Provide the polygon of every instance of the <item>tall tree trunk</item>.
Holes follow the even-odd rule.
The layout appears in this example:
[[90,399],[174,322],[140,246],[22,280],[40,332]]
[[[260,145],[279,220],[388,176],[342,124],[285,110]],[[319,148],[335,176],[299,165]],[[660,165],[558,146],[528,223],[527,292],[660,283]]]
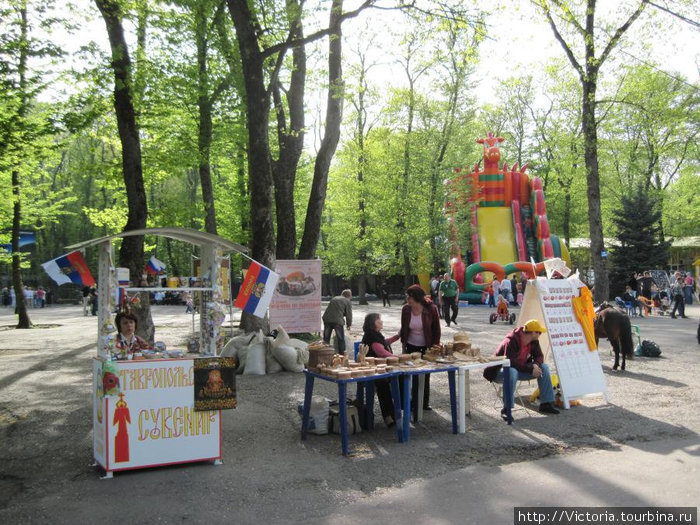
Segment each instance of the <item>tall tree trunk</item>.
[[[12,234],[12,277],[15,294],[16,313],[18,317],[17,328],[25,329],[32,328],[32,323],[28,315],[21,273],[21,256],[19,244],[21,221],[21,188],[19,171],[16,167],[12,172],[13,213]],[[28,55],[28,24],[26,3],[22,2],[20,9],[20,46],[18,66],[19,84],[19,89],[21,100],[17,115],[17,119],[24,136],[25,119],[28,107],[27,81],[26,74]]]
[[408,194],[410,174],[411,147],[413,121],[415,109],[415,96],[413,79],[410,79],[408,116],[408,120],[403,155],[403,170],[400,188],[400,194],[401,202],[397,224],[399,237],[398,244],[400,255],[401,253],[404,272],[404,289],[409,287],[413,282],[407,237],[407,222],[408,210],[413,208],[408,206]]
[[209,77],[207,65],[208,35],[208,19],[206,15],[206,3],[198,3],[195,12],[196,26],[196,36],[198,75],[198,169],[205,212],[205,231],[217,235],[217,229],[213,187],[211,175],[210,154],[213,133],[212,114],[212,101],[209,94]]
[[586,0],[585,26],[581,26],[573,17],[568,8],[557,1],[552,3],[563,10],[563,17],[575,29],[576,33],[582,36],[585,53],[583,64],[579,63],[570,46],[564,39],[553,18],[551,7],[548,0],[538,0],[539,7],[544,13],[556,39],[561,45],[578,76],[582,85],[581,122],[584,141],[584,154],[587,182],[587,193],[589,208],[589,230],[591,242],[591,257],[595,274],[594,300],[600,302],[609,299],[609,283],[604,244],[600,192],[600,180],[597,147],[596,96],[598,74],[601,67],[623,35],[646,7],[648,0],[640,0],[636,9],[623,24],[619,26],[606,45],[599,58],[595,54],[595,30],[596,0]]
[[[273,184],[268,137],[269,96],[265,89],[263,67],[263,58],[256,35],[256,22],[245,0],[226,0],[236,30],[242,63],[247,104],[246,109],[246,116],[248,123],[248,177],[251,199],[251,257],[268,267],[273,267],[275,259],[274,249],[275,245],[272,218],[272,192]],[[269,324],[267,318],[264,320],[243,312],[240,323],[246,332],[259,329],[267,329]]]
[[[290,84],[286,95],[289,112],[289,125],[287,126],[279,82],[274,83],[273,91],[277,121],[277,129],[279,148],[279,158],[273,165],[273,175],[275,187],[275,199],[277,224],[276,247],[276,257],[282,259],[294,259],[296,251],[296,226],[294,200],[294,189],[297,166],[303,150],[305,121],[304,116],[304,101],[306,70],[306,55],[304,46],[296,46],[292,52],[293,63]],[[299,39],[303,37],[303,29],[299,4],[297,0],[287,0],[288,11],[296,17],[290,21],[290,39]]]
[[341,19],[343,0],[333,0],[331,10],[329,26],[330,30],[329,41],[329,89],[327,97],[325,132],[315,163],[314,176],[307,209],[304,231],[299,252],[299,259],[311,259],[315,257],[316,249],[320,237],[321,219],[326,197],[328,175],[330,164],[336,150],[340,135],[344,96],[344,85],[342,75],[342,44]]
[[[111,65],[115,78],[114,97],[114,105],[122,151],[122,168],[128,203],[128,216],[124,231],[146,228],[147,221],[147,200],[143,178],[139,131],[133,99],[131,81],[131,63],[122,23],[122,15],[118,0],[95,0],[105,22],[110,44],[112,58]],[[119,265],[129,268],[132,282],[137,285],[140,283],[143,270],[143,236],[128,236],[123,239],[120,251]],[[138,331],[140,335],[152,340],[153,327],[148,294],[143,293],[141,297],[141,307],[136,314],[139,318]]]

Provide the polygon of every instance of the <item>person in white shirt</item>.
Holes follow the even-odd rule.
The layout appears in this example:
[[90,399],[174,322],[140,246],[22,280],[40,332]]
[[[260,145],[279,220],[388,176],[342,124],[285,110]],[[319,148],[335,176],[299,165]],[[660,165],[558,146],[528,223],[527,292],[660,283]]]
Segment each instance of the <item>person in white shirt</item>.
[[504,298],[507,302],[511,302],[511,284],[510,280],[505,276],[499,284],[499,289],[500,293]]

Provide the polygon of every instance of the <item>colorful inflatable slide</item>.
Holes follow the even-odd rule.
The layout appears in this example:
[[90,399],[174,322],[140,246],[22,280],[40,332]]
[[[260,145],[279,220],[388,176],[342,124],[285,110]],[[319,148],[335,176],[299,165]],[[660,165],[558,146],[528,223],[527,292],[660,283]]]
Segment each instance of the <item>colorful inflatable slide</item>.
[[471,243],[473,264],[466,269],[458,247],[453,251],[452,267],[453,273],[462,291],[460,298],[473,303],[483,302],[494,276],[501,278],[515,274],[525,273],[531,278],[545,269],[542,261],[555,257],[563,259],[570,267],[570,256],[563,241],[550,233],[542,182],[539,177],[531,177],[526,172],[527,164],[519,168],[517,164],[510,169],[506,163],[499,167],[500,155],[499,143],[504,140],[489,133],[487,138],[477,140],[483,147],[483,171],[476,162],[473,171],[467,175],[462,169],[455,170],[460,174],[448,183],[449,198],[445,213],[450,217],[452,245],[456,246],[456,230],[454,226],[458,203],[467,201],[472,207],[471,219],[472,229]]

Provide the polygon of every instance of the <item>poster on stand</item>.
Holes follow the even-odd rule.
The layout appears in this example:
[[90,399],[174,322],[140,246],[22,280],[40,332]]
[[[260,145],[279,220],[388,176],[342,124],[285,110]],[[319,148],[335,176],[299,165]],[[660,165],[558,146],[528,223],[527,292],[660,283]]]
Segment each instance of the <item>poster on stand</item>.
[[557,372],[565,408],[569,408],[569,401],[588,395],[601,393],[609,403],[609,396],[597,348],[589,349],[584,328],[574,312],[573,299],[579,296],[582,283],[577,279],[547,279],[539,278],[528,282],[524,300],[517,325],[522,326],[528,319],[536,319],[543,323],[547,329],[546,337],[540,337],[539,342],[546,359],[551,351]]
[[194,360],[194,392],[195,398],[194,403],[195,411],[230,409],[235,409],[237,403],[235,377],[235,358],[210,357],[208,358],[198,358]]
[[193,399],[194,373],[195,366],[192,359],[173,359],[126,361],[111,362],[110,373],[105,373],[106,366],[101,359],[93,359],[93,442],[95,460],[108,471],[113,471],[166,465],[194,461],[221,459],[221,414],[218,410],[195,411]]
[[321,328],[321,260],[277,260],[275,270],[280,276],[270,306],[270,326],[274,328],[280,325],[289,333],[318,332]]

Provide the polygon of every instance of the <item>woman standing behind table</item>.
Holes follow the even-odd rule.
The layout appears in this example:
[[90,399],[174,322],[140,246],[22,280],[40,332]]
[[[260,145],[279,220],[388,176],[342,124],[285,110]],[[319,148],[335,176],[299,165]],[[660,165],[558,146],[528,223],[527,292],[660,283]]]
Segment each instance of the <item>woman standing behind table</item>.
[[[422,356],[430,346],[440,344],[441,332],[438,310],[436,306],[419,285],[411,285],[406,291],[407,302],[402,309],[401,316],[401,326],[399,334],[403,347],[403,353],[420,352]],[[423,401],[423,410],[432,410],[429,403],[429,394],[430,374],[426,374]],[[412,386],[412,405],[415,405],[418,392],[418,381],[415,377]]]
[[[389,345],[399,339],[399,334],[393,336],[387,340],[382,334],[383,322],[379,313],[371,313],[366,315],[363,326],[364,335],[361,344],[369,346],[368,356],[382,358],[394,356]],[[395,416],[390,387],[389,379],[378,379],[375,381],[376,391],[380,406],[381,412],[387,427],[392,427],[395,423]]]

